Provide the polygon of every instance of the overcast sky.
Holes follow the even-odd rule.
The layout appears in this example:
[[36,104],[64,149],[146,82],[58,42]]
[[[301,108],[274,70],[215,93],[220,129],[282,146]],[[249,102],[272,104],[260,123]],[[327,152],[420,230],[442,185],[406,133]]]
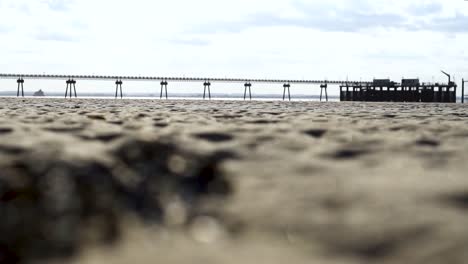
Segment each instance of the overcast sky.
[[[459,79],[468,75],[468,2],[461,0],[293,0],[126,0],[0,0],[0,72],[9,73],[94,74],[172,76],[195,76],[306,79],[354,79],[420,77],[426,81],[445,80],[438,70],[443,69],[452,73]],[[0,80],[2,91],[6,80]]]

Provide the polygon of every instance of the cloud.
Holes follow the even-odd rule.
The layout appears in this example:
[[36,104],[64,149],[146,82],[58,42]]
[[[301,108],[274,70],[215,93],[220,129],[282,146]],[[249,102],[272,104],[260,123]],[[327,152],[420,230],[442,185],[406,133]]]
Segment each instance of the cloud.
[[468,33],[468,16],[458,13],[454,17],[436,18],[434,19],[429,23],[423,26],[424,30],[429,30],[448,33]]
[[170,42],[177,45],[197,46],[207,46],[211,43],[209,40],[201,38],[175,38],[168,41]]
[[242,21],[236,21],[210,24],[201,26],[193,32],[200,33],[216,33],[221,32],[234,33],[238,33],[251,28],[268,27],[298,27],[310,29],[315,29],[328,32],[356,32],[368,29],[381,27],[384,28],[400,28],[405,27],[406,20],[402,16],[395,14],[363,14],[352,11],[344,12],[342,11],[334,15],[320,14],[316,14],[301,18],[292,18],[282,17],[276,14],[259,14],[254,17],[249,17]]
[[5,33],[9,31],[9,28],[3,25],[0,25],[0,33]]
[[39,32],[35,37],[36,40],[45,41],[49,41],[68,42],[72,42],[76,40],[72,37],[66,34],[57,32]]
[[443,5],[439,2],[429,2],[431,3],[427,3],[411,4],[408,10],[412,15],[419,16],[425,16],[429,15],[440,14],[443,10]]
[[287,27],[296,27],[319,30],[325,32],[359,32],[371,29],[381,28],[386,30],[425,31],[432,31],[446,33],[463,33],[468,32],[468,16],[458,12],[456,16],[448,17],[435,16],[442,13],[443,7],[440,2],[421,2],[411,4],[408,8],[404,8],[386,11],[385,9],[381,10],[376,9],[366,1],[352,1],[352,4],[342,6],[330,4],[309,4],[299,1],[294,1],[294,8],[301,12],[303,16],[287,17],[277,13],[258,13],[252,16],[245,16],[238,20],[228,21],[224,21],[217,23],[211,23],[202,25],[192,30],[197,33],[238,33],[253,28],[276,27],[280,26]]
[[46,0],[45,3],[51,10],[56,11],[65,11],[69,10],[72,3],[73,3],[72,0]]

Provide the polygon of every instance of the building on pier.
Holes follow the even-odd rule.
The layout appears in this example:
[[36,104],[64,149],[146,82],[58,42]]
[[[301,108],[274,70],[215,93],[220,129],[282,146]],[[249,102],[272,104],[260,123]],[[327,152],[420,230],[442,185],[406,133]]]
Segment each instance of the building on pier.
[[454,82],[450,81],[446,84],[436,83],[421,83],[419,79],[403,79],[400,83],[394,82],[388,79],[375,79],[370,83],[345,83],[340,85],[340,101],[353,101],[376,102],[429,102],[452,103],[456,103],[456,94],[457,86]]

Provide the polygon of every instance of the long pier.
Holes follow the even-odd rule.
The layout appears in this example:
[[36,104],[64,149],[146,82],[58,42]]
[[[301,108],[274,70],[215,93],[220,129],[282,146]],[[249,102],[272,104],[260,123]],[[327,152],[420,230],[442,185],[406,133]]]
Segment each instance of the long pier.
[[[18,85],[17,96],[24,96],[24,87],[25,79],[65,80],[66,84],[65,97],[78,97],[76,89],[77,80],[85,80],[104,81],[115,80],[115,98],[119,97],[123,99],[123,81],[146,81],[151,82],[157,81],[161,85],[160,98],[164,97],[168,100],[168,86],[170,82],[199,82],[204,84],[203,99],[207,97],[211,100],[211,87],[212,83],[244,83],[244,101],[248,98],[252,100],[252,83],[283,84],[283,100],[291,100],[291,93],[290,89],[292,84],[305,85],[319,85],[320,89],[320,102],[324,96],[328,102],[328,85],[338,85],[340,88],[340,101],[347,101],[409,102],[456,102],[456,96],[457,86],[455,82],[451,81],[451,76],[442,71],[448,78],[448,83],[442,84],[420,83],[419,79],[403,79],[401,83],[393,82],[387,79],[375,79],[371,82],[365,81],[317,80],[265,79],[235,78],[209,78],[133,76],[105,75],[62,75],[40,74],[12,74],[0,73],[0,79],[16,79]],[[464,91],[466,80],[462,80],[462,103],[464,103],[465,96]]]
[[292,84],[309,85],[320,85],[321,92],[320,101],[324,95],[327,102],[328,100],[328,94],[327,89],[329,84],[336,85],[368,85],[370,82],[354,81],[326,80],[308,80],[274,79],[261,79],[239,78],[205,78],[183,77],[163,77],[141,76],[98,75],[62,75],[40,74],[10,74],[0,73],[0,79],[16,79],[18,85],[17,96],[24,95],[24,87],[25,79],[30,79],[35,80],[39,79],[50,80],[66,80],[66,86],[65,97],[72,96],[72,90],[77,98],[76,88],[77,80],[89,80],[102,81],[115,80],[116,89],[115,90],[115,96],[117,99],[120,91],[120,98],[123,98],[122,86],[124,81],[159,81],[161,86],[160,94],[160,98],[163,99],[163,92],[165,92],[165,98],[168,99],[168,88],[169,82],[203,82],[204,89],[203,98],[205,100],[207,93],[210,100],[211,98],[211,83],[244,83],[244,100],[247,99],[247,93],[249,94],[248,98],[252,99],[252,95],[251,90],[254,82],[255,83],[283,84],[283,100],[286,100],[286,95],[291,101],[291,94],[290,89]]

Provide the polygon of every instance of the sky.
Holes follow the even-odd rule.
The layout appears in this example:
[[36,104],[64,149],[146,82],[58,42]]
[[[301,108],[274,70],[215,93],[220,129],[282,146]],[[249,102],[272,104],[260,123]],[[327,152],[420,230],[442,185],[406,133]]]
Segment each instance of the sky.
[[[373,78],[420,78],[425,81],[445,81],[445,77],[440,72],[441,68],[454,75],[457,81],[468,76],[468,1],[458,0],[263,0],[130,0],[0,0],[0,73],[24,73],[177,76],[288,79],[369,80]],[[80,88],[92,91],[105,91],[114,89],[110,83],[88,82]],[[64,89],[65,83],[36,81],[27,88]],[[0,91],[17,89],[11,80],[0,80]],[[157,84],[126,84],[136,91],[146,91],[147,87],[157,87]],[[180,84],[171,87],[186,93],[188,85]],[[217,91],[225,92],[235,88],[230,85]],[[299,91],[305,94],[311,87],[300,87]],[[263,86],[260,91],[270,92],[270,87]]]

